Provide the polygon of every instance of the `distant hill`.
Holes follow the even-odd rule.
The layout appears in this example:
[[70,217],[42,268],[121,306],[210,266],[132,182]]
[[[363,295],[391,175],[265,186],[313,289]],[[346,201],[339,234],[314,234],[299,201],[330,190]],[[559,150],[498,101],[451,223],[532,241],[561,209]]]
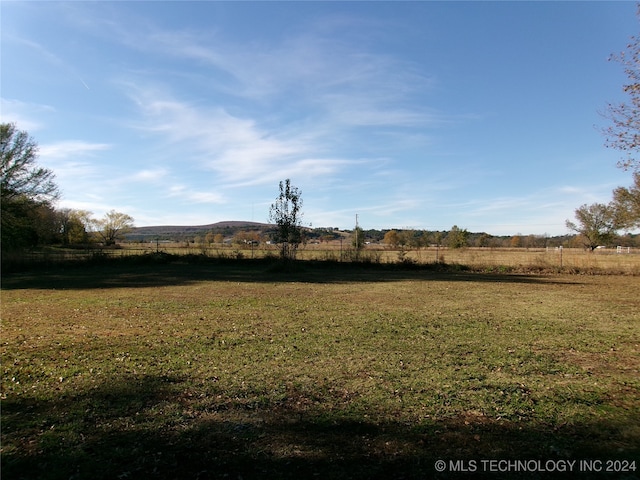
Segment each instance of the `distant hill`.
[[149,226],[133,228],[126,236],[127,240],[132,241],[158,239],[181,240],[187,237],[213,232],[214,234],[221,233],[227,236],[233,236],[235,232],[243,230],[256,231],[267,231],[274,227],[269,224],[245,221],[223,221],[211,224],[194,226],[177,226],[173,225],[159,226]]

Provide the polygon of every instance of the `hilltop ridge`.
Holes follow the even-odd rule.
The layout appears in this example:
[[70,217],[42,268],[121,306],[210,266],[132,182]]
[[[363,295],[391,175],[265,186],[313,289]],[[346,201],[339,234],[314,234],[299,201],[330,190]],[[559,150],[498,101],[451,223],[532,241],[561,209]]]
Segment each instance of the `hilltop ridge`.
[[247,221],[222,221],[210,224],[190,226],[169,225],[134,227],[126,236],[127,240],[140,240],[159,237],[160,238],[166,237],[177,238],[185,236],[189,236],[211,232],[216,233],[222,233],[229,235],[239,230],[266,231],[272,228],[272,225],[264,223]]

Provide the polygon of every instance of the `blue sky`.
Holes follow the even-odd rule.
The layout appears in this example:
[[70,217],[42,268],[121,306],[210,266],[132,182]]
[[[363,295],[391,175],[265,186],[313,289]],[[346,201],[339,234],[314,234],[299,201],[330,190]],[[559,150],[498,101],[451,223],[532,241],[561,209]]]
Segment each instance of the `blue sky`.
[[633,2],[5,2],[1,3],[1,121],[15,122],[40,144],[39,164],[53,170],[63,194],[58,206],[90,210],[97,218],[112,209],[132,215],[137,225],[200,225],[226,220],[268,221],[268,209],[278,195],[278,181],[288,178],[302,190],[306,226],[352,228],[357,214],[362,228],[449,229],[452,225],[497,235],[568,233],[564,223],[582,203],[609,202],[613,187],[631,184],[631,174],[615,167],[622,153],[606,149],[599,128],[608,125],[601,113],[609,102],[624,100],[622,66],[607,59],[622,50],[639,29]]

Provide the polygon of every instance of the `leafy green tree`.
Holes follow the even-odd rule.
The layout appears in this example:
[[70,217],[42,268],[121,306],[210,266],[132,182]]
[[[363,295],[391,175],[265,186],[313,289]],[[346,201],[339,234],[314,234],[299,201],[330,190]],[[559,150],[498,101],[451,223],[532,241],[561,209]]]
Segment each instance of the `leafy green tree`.
[[52,171],[36,165],[38,147],[36,142],[24,131],[17,130],[16,125],[11,123],[2,123],[0,127],[0,199],[1,239],[3,251],[21,248],[37,244],[41,239],[38,233],[39,228],[37,210],[41,207],[52,208],[52,204],[59,196],[58,186],[54,182],[54,175]]
[[36,235],[37,245],[48,245],[61,243],[62,239],[59,218],[57,212],[53,206],[47,203],[41,203],[36,205],[30,214]]
[[92,212],[84,210],[66,208],[57,211],[62,239],[63,245],[73,245],[86,244],[90,242],[90,233],[92,226],[95,222],[92,218]]
[[599,246],[609,243],[616,237],[616,233],[620,226],[615,207],[611,204],[607,205],[599,203],[595,203],[591,205],[585,204],[575,210],[575,216],[578,223],[577,224],[567,219],[566,224],[567,228],[579,234],[584,247],[593,251]]
[[476,243],[478,247],[485,247],[489,246],[492,239],[492,236],[488,234],[483,232],[478,238]]
[[443,232],[438,231],[434,231],[432,236],[433,240],[436,245],[436,246],[440,246],[442,244],[443,240]]
[[469,232],[465,229],[461,229],[456,225],[454,225],[449,232],[446,238],[446,242],[449,248],[461,248],[466,246],[469,235]]
[[613,205],[616,211],[616,217],[621,227],[627,229],[632,229],[636,227],[640,227],[640,171],[633,173],[634,185],[628,188],[620,187],[614,190],[613,195]]
[[419,249],[426,244],[426,240],[424,236],[424,232],[412,229],[406,231],[406,242],[409,247]]
[[297,249],[302,240],[302,228],[301,224],[302,218],[302,193],[298,188],[291,185],[290,179],[279,182],[279,188],[280,192],[274,203],[270,207],[269,219],[276,225],[276,229],[273,239],[280,247],[280,255],[283,260],[291,260],[295,259]]

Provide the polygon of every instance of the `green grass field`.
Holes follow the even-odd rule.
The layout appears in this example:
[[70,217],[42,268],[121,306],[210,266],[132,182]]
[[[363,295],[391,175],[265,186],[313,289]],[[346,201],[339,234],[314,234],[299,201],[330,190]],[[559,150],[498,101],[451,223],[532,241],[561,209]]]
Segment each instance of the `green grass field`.
[[[303,264],[290,272],[277,270],[262,262],[175,263],[103,265],[14,274],[2,280],[2,475],[8,479],[245,478],[467,478],[464,473],[436,472],[435,460],[530,459],[619,461],[633,472],[566,473],[566,478],[639,478],[640,458],[640,276],[486,274],[369,266]],[[515,478],[512,473],[479,471],[474,478]],[[538,472],[517,478],[552,478]]]

